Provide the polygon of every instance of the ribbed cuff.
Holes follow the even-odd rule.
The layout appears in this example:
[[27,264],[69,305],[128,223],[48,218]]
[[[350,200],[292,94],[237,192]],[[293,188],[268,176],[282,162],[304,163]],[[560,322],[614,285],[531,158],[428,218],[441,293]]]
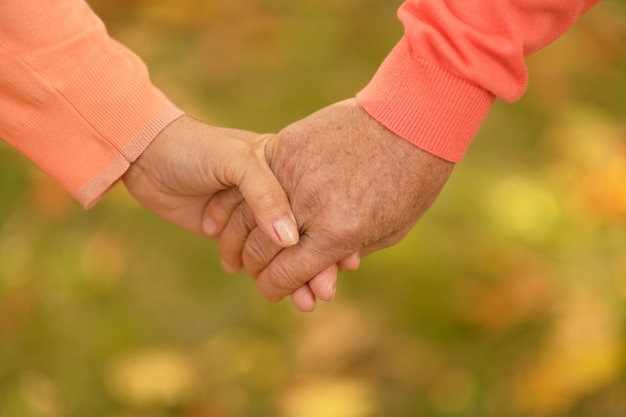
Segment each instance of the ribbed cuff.
[[361,106],[375,119],[387,128],[425,151],[452,162],[460,162],[475,135],[494,102],[495,96],[488,91],[417,57],[412,57],[408,42],[403,38],[386,58],[369,84],[357,94],[357,99]]
[[175,107],[171,107],[159,114],[144,127],[113,160],[109,165],[95,176],[86,184],[78,190],[74,196],[85,209],[93,207],[111,188],[124,174],[129,168],[131,163],[137,159],[163,129],[184,114],[184,112]]

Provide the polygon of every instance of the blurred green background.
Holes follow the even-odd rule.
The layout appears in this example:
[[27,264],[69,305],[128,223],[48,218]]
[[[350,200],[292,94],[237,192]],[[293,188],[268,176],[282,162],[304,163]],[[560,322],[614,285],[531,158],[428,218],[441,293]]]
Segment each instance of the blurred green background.
[[[528,93],[513,106],[497,102],[465,159],[457,168],[437,203],[401,244],[365,258],[359,271],[341,274],[338,297],[312,314],[300,314],[286,301],[274,305],[263,300],[247,276],[229,276],[220,270],[216,243],[176,230],[137,205],[120,186],[88,213],[8,146],[0,147],[0,417],[104,416],[109,417],[259,417],[570,416],[626,416],[626,84],[626,1],[604,0],[561,39],[528,60],[531,76]],[[403,31],[395,16],[399,0],[94,0],[89,2],[106,23],[111,34],[146,60],[155,83],[185,111],[212,124],[272,132],[326,105],[354,95],[368,80]]]

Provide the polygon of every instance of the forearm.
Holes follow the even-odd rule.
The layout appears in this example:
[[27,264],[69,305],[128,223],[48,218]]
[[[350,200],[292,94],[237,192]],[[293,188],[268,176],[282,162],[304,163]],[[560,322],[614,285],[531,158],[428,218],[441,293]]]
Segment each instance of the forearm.
[[0,136],[25,155],[56,180],[86,207],[93,205],[121,176],[161,130],[182,114],[162,93],[151,84],[146,67],[137,56],[109,37],[102,23],[83,0],[0,0],[0,118]]
[[496,2],[488,0],[453,0],[449,1],[427,0],[407,0],[399,10],[399,16],[405,27],[405,35],[385,60],[372,80],[357,96],[359,102],[370,115],[395,133],[424,150],[453,162],[460,161],[496,97],[509,102],[517,100],[523,93],[527,85],[528,75],[524,59],[528,55],[542,48],[560,36],[585,12],[600,0],[547,0],[540,3],[529,0],[504,0]]

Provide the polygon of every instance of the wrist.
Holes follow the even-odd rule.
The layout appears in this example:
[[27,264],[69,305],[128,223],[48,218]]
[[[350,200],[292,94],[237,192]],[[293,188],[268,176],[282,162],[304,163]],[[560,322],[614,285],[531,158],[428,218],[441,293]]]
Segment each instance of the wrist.
[[161,129],[143,151],[131,164],[121,179],[130,190],[137,177],[152,171],[151,167],[155,166],[154,159],[164,152],[162,148],[174,138],[181,125],[186,120],[191,118],[187,115],[183,114]]

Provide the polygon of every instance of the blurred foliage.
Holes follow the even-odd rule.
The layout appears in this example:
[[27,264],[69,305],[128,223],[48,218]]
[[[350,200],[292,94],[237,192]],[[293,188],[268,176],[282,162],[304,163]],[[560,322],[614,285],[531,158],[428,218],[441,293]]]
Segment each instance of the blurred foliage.
[[[287,302],[271,305],[260,298],[252,281],[243,276],[231,277],[220,271],[216,244],[174,229],[138,206],[120,186],[90,212],[84,212],[66,194],[7,146],[0,146],[0,417],[108,416],[113,417],[262,417],[479,416],[594,417],[626,415],[626,90],[626,5],[623,0],[604,0],[562,38],[528,60],[532,80],[525,97],[513,105],[496,104],[464,162],[460,164],[438,202],[402,244],[366,258],[359,272],[342,274],[338,297],[311,315],[300,314]],[[356,94],[403,31],[394,14],[401,1],[358,0],[92,0],[91,4],[115,37],[146,59],[154,80],[183,110],[212,123],[261,131],[273,131],[325,105]]]

